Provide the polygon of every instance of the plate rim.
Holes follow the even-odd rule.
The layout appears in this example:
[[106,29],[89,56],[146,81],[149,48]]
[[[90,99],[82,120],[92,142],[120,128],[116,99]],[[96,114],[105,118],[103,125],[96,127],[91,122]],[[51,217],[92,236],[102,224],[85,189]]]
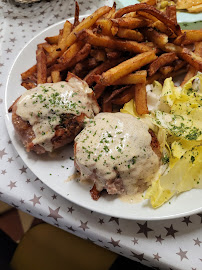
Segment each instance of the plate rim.
[[[18,59],[24,50],[28,45],[32,43],[32,41],[41,36],[47,31],[58,26],[63,24],[66,20],[66,19],[58,22],[46,28],[41,31],[27,42],[17,55],[13,62],[13,63],[9,71],[7,80],[6,85],[4,97],[5,103],[4,110],[5,108],[5,117],[4,117],[6,125],[6,129],[12,141],[11,131],[9,127],[9,122],[10,122],[8,110],[8,100],[7,102],[8,96],[8,90],[9,82],[11,75],[13,69]],[[111,214],[115,217],[127,220],[135,220],[146,221],[144,220],[153,221],[158,221],[162,220],[175,219],[187,216],[196,214],[202,211],[202,204],[201,207],[196,208],[193,210],[189,210],[182,213],[165,215],[158,217],[154,216],[156,217],[151,216],[145,217],[132,216],[130,217],[117,214]],[[57,192],[60,196],[69,201],[85,209],[108,216],[110,216],[110,214],[105,212],[104,210],[97,210],[91,207],[91,204],[87,207],[82,205],[82,202],[71,199],[60,192],[55,190],[55,189],[45,181],[39,177],[40,180],[49,188],[55,192]],[[23,156],[19,153],[15,144],[12,144],[15,149],[18,153],[25,164],[29,167],[30,171],[38,177],[37,173],[32,171],[28,165],[27,164],[25,156]],[[90,16],[87,14],[80,16],[80,18]],[[67,19],[71,21],[75,18],[73,17],[72,17]],[[155,211],[154,207],[152,210]],[[188,191],[191,192],[192,190]]]

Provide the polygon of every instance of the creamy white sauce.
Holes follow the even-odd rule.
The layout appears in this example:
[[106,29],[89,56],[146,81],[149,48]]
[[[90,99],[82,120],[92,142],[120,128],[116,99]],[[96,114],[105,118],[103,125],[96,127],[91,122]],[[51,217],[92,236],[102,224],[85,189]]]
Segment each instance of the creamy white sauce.
[[94,119],[89,121],[89,122],[82,132],[75,138],[76,147],[75,160],[81,172],[80,180],[91,179],[95,182],[98,190],[107,189],[109,194],[112,187],[110,184],[114,179],[120,179],[123,185],[123,190],[118,193],[131,194],[136,194],[141,187],[150,185],[152,180],[159,169],[159,159],[150,146],[151,140],[151,136],[148,131],[148,126],[140,120],[128,114],[120,113],[99,113]]
[[16,113],[25,121],[29,121],[32,126],[35,136],[34,140],[32,141],[34,144],[38,144],[44,147],[46,151],[52,151],[52,145],[51,140],[55,134],[55,127],[60,124],[61,118],[61,114],[72,114],[78,116],[83,112],[87,117],[91,118],[100,111],[96,102],[92,98],[92,89],[89,88],[86,82],[77,79],[73,77],[68,82],[62,81],[63,82],[40,84],[37,87],[26,92],[21,96],[17,104],[17,109]]

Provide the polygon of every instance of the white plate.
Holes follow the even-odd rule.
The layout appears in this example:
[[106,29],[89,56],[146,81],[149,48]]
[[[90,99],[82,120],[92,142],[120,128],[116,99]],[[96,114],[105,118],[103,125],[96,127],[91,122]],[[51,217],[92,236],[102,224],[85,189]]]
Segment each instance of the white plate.
[[[191,13],[179,11],[177,13],[177,19],[178,23],[189,22],[193,22],[202,21],[202,13]],[[117,3],[118,4],[117,7],[120,8],[126,6],[135,4],[140,3],[138,0],[118,0]]]
[[[196,213],[202,211],[202,190],[194,190],[184,193],[179,196],[172,199],[170,203],[167,203],[160,208],[155,210],[151,208],[147,201],[136,204],[132,204],[124,203],[114,196],[103,196],[97,201],[92,201],[89,191],[91,186],[83,185],[73,180],[67,182],[68,177],[75,173],[74,165],[71,159],[73,155],[73,149],[72,145],[66,147],[54,157],[44,156],[38,156],[33,153],[27,153],[24,148],[15,135],[14,129],[11,120],[11,114],[7,113],[8,109],[15,99],[21,95],[26,90],[21,85],[21,79],[20,74],[32,66],[35,62],[36,57],[35,55],[37,44],[43,42],[46,36],[56,35],[59,29],[61,29],[64,22],[63,21],[48,28],[39,34],[28,43],[22,50],[17,57],[12,67],[8,78],[5,98],[6,102],[5,111],[6,109],[6,123],[9,134],[14,146],[21,157],[26,164],[38,178],[42,180],[46,185],[65,198],[79,205],[91,210],[116,217],[134,220],[160,220],[179,217]],[[72,17],[69,21],[73,21]]]

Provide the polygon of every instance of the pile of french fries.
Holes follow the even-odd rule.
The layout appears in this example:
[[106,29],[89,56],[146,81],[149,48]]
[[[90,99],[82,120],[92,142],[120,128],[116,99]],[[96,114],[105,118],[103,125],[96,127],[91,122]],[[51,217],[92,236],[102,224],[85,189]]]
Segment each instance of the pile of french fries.
[[21,74],[22,80],[22,85],[27,89],[35,88],[37,84],[64,81],[67,77],[68,72],[70,72],[87,82],[89,86],[94,90],[95,96],[103,112],[112,112],[115,105],[122,105],[130,100],[134,97],[137,113],[141,115],[148,113],[146,90],[146,84],[151,83],[155,80],[163,80],[168,77],[174,77],[180,74],[186,73],[182,85],[197,73],[197,71],[202,71],[202,30],[181,30],[176,18],[176,6],[168,6],[164,12],[159,11],[154,6],[156,0],[148,0],[144,3],[128,6],[120,9],[116,12],[116,3],[112,7],[104,6],[98,9],[92,14],[79,22],[79,6],[76,2],[74,23],[72,24],[67,20],[57,36],[46,37],[44,43],[38,45],[36,53],[37,64]]

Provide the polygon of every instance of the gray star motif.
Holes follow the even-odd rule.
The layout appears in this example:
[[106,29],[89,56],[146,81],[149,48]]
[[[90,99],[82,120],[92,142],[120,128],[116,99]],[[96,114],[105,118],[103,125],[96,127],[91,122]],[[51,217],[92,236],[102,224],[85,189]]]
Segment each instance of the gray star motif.
[[68,207],[68,213],[69,211],[72,215],[73,211],[76,211],[72,208],[74,207]]
[[167,231],[166,237],[167,236],[173,236],[171,237],[175,238],[175,233],[179,232],[178,231],[174,229],[172,225],[171,224],[170,228],[164,227]]
[[164,240],[161,236],[160,234],[159,236],[155,236],[156,238],[156,242],[159,242],[161,245],[163,240]]
[[14,43],[16,40],[16,38],[10,38],[10,42]]
[[80,224],[79,228],[82,228],[84,232],[86,229],[90,229],[89,228],[87,225],[88,221],[84,222],[83,223],[80,219],[81,226]]
[[137,254],[131,251],[133,255],[132,256],[136,258],[140,261],[146,260],[147,261],[144,257],[144,253],[140,254]]
[[192,221],[190,221],[190,216],[186,217],[185,216],[182,222],[186,223],[187,227],[189,223],[192,223]]
[[138,239],[136,239],[135,236],[133,240],[131,240],[134,244],[134,245],[138,244]]
[[119,225],[119,218],[111,217],[109,220],[109,222],[114,221]]
[[158,252],[157,254],[153,254],[155,260],[159,261],[161,257],[162,256],[159,256]]
[[24,164],[23,167],[20,169],[19,169],[21,172],[21,174],[26,173],[27,168],[25,166],[24,168]]
[[10,181],[10,185],[9,183],[8,188],[9,186],[11,191],[14,187],[18,187],[15,185],[17,181],[14,182]]
[[51,196],[53,200],[57,199],[57,195],[55,194],[52,196]]
[[99,219],[98,223],[100,223],[101,225],[105,222],[104,221],[103,219]]
[[1,173],[3,175],[4,175],[8,172],[6,170],[2,170]]
[[201,246],[199,245],[202,243],[198,238],[196,239],[192,239],[195,241],[195,245]]
[[27,179],[26,182],[27,184],[31,182],[30,179]]
[[7,162],[12,163],[10,162],[14,161],[12,157],[10,158],[8,158]]
[[137,233],[140,234],[138,233],[143,233],[147,239],[148,235],[148,232],[153,231],[152,229],[147,226],[147,221],[143,224],[137,223],[140,229],[139,230]]
[[186,255],[188,251],[182,251],[181,247],[180,250],[178,253],[175,253],[180,256],[182,262],[183,259],[188,259],[188,257]]
[[67,229],[73,232],[77,231],[75,230],[74,230],[72,226],[68,227],[67,228]]
[[115,241],[111,236],[111,241],[107,243],[109,243],[113,245],[113,247],[120,247],[119,242],[120,244],[120,240]]
[[50,215],[49,213],[48,217],[52,217],[53,218],[57,221],[58,218],[63,218],[59,213],[60,207],[59,207],[54,210],[53,209],[49,207],[49,209]]
[[121,229],[117,229],[117,234],[121,234],[122,232],[122,230]]
[[37,204],[41,204],[40,201],[39,201],[42,196],[37,197],[34,193],[34,198],[29,200],[32,202],[33,202],[33,206],[35,206]]
[[1,150],[0,151],[0,158],[2,159],[4,155],[7,155],[6,151],[5,153],[5,148]]
[[11,53],[13,51],[9,48],[6,50],[5,50],[7,53]]

